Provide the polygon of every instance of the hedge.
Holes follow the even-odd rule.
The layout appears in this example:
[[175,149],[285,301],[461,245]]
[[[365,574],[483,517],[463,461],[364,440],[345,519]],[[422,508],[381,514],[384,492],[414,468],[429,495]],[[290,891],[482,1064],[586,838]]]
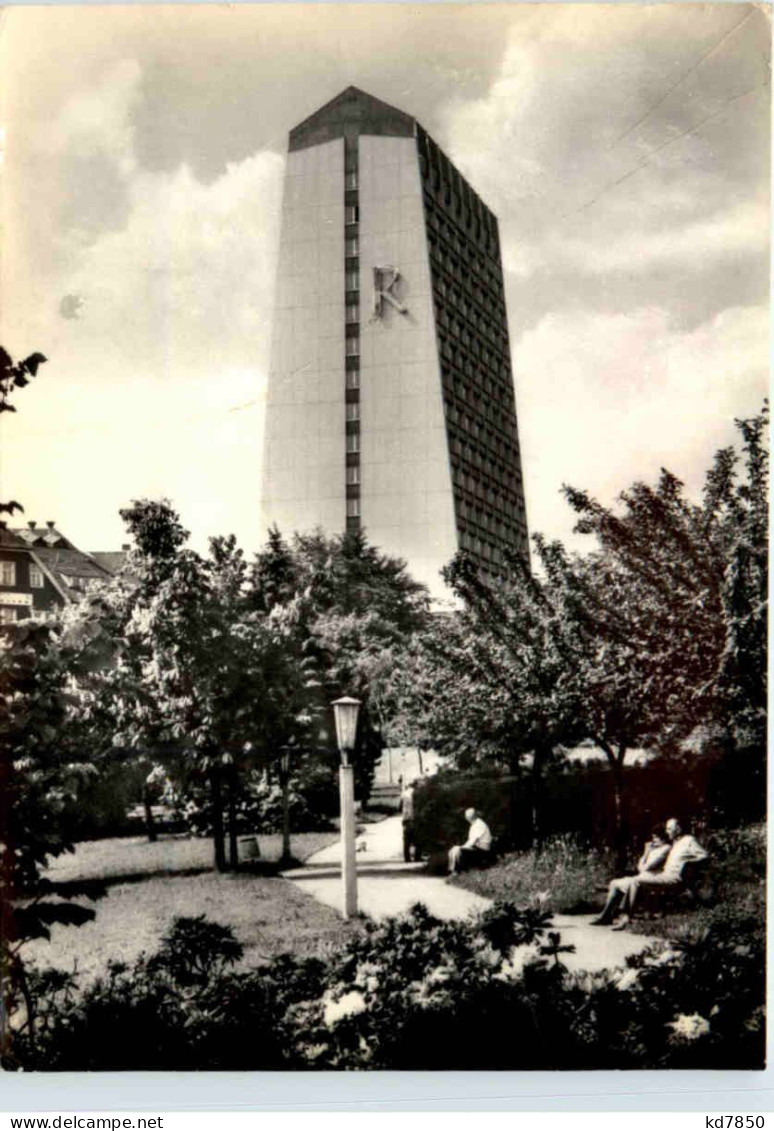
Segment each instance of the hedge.
[[[655,759],[648,764],[625,767],[624,780],[626,824],[629,840],[637,845],[647,838],[654,826],[675,815],[696,829],[730,827],[766,818],[766,765],[758,752],[749,751],[734,755],[688,759]],[[502,850],[527,848],[531,839],[531,784],[529,775],[464,775],[444,771],[419,783],[415,795],[415,825],[418,847],[429,857],[466,838],[465,808],[474,807],[486,821]],[[614,843],[613,777],[606,763],[592,762],[550,768],[543,780],[541,825],[545,836],[571,834],[590,846],[603,847]]]

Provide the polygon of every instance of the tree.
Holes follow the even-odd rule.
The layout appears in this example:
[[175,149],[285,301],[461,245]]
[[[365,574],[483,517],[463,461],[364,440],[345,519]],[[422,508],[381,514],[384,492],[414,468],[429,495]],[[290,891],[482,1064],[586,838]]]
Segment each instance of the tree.
[[[84,660],[78,649],[68,648],[62,639],[61,624],[53,617],[45,623],[29,618],[4,628],[0,641],[0,1053],[4,1065],[13,1065],[9,1019],[22,1008],[27,1039],[34,1050],[36,1039],[36,1017],[23,959],[23,945],[33,938],[48,938],[53,923],[78,925],[94,917],[94,911],[75,901],[79,897],[96,898],[104,892],[100,884],[57,883],[43,875],[49,858],[73,849],[67,803],[76,799],[79,785],[95,771],[83,757],[83,736],[73,724],[69,711],[69,675]],[[37,352],[16,363],[0,346],[0,413],[17,411],[10,399],[16,390],[26,387],[47,358]],[[24,510],[18,501],[0,502],[0,514]]]
[[292,713],[304,672],[285,663],[287,628],[281,616],[268,616],[249,606],[247,565],[233,538],[213,538],[206,558],[185,547],[187,534],[169,503],[141,501],[121,513],[136,543],[129,575],[91,605],[98,614],[100,629],[112,642],[112,660],[83,683],[80,691],[93,702],[110,705],[114,746],[135,748],[142,757],[149,752],[169,766],[182,764],[189,775],[208,784],[215,864],[220,871],[237,864],[236,810],[242,772],[274,750],[280,732],[284,735],[304,721]]
[[561,619],[550,585],[531,574],[528,564],[516,554],[510,560],[510,573],[497,585],[489,584],[463,552],[454,558],[443,575],[462,604],[457,612],[438,619],[432,627],[415,640],[389,682],[385,697],[392,700],[395,732],[450,756],[458,767],[486,766],[518,773],[526,763],[530,766],[533,842],[539,846],[542,838],[542,781],[545,768],[578,733],[578,690],[572,658],[571,628]]
[[565,487],[566,497],[580,517],[575,529],[595,537],[599,548],[588,560],[586,595],[579,600],[583,613],[608,609],[600,621],[609,637],[626,643],[635,682],[640,680],[651,711],[648,741],[655,746],[682,741],[698,724],[722,726],[732,745],[765,748],[767,680],[766,633],[768,602],[768,463],[765,437],[769,415],[766,406],[758,416],[736,422],[743,442],[743,468],[739,475],[739,456],[731,447],[718,452],[706,476],[701,504],[689,501],[683,483],[664,470],[655,489],[638,482],[620,496],[624,513],[616,513],[581,491]]
[[97,772],[86,756],[85,738],[72,714],[71,679],[84,658],[79,648],[68,645],[57,619],[41,622],[30,617],[7,627],[0,642],[0,838],[0,984],[2,988],[0,1050],[4,1058],[11,1057],[9,1020],[23,1002],[28,1041],[35,1043],[35,1010],[28,988],[23,958],[23,944],[34,938],[48,938],[52,924],[79,925],[94,917],[94,911],[75,901],[81,897],[96,898],[105,891],[100,884],[54,882],[44,874],[49,859],[72,849],[72,808],[82,784]]
[[409,576],[405,562],[371,547],[363,530],[330,537],[320,530],[294,535],[288,544],[276,528],[270,530],[266,547],[257,556],[253,570],[250,600],[260,609],[277,617],[282,612],[289,630],[284,643],[294,654],[296,664],[304,664],[315,675],[308,683],[308,713],[317,720],[317,753],[332,767],[337,763],[331,702],[344,694],[356,695],[361,701],[357,758],[355,762],[356,789],[364,801],[368,796],[374,765],[383,748],[383,719],[371,696],[371,677],[381,658],[429,621],[429,601],[426,589]]
[[[722,727],[730,745],[765,750],[767,570],[767,459],[764,437],[768,416],[765,412],[739,424],[744,454],[743,475],[738,475],[739,456],[730,448],[718,453],[706,479],[702,503],[691,503],[678,479],[664,470],[656,488],[638,482],[621,495],[622,514],[607,508],[580,491],[565,487],[565,495],[580,517],[576,530],[597,537],[593,553],[569,555],[561,544],[534,536],[538,573],[531,577],[525,563],[512,556],[505,577],[488,584],[465,555],[457,555],[445,574],[463,606],[419,640],[387,683],[397,727],[451,754],[459,766],[476,761],[513,768],[531,751],[534,801],[539,797],[542,765],[563,746],[588,738],[604,752],[611,770],[615,811],[615,840],[621,860],[626,846],[624,771],[627,754],[636,746],[655,750],[681,744],[698,725]],[[540,805],[536,802],[533,820],[539,833]]]
[[[15,362],[4,348],[0,346],[0,413],[7,412],[16,412],[16,408],[11,402],[12,395],[19,389],[27,386],[31,379],[35,377],[41,364],[45,363],[47,359],[42,353],[36,352],[21,361]],[[7,513],[12,514],[16,511],[23,511],[23,506],[15,500],[7,502],[0,502],[0,513]]]

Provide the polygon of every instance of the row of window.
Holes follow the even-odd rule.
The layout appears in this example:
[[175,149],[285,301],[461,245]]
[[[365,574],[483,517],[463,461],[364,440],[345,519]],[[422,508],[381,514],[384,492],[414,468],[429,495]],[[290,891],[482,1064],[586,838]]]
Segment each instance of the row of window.
[[448,304],[476,327],[485,326],[487,336],[494,340],[507,340],[507,327],[505,306],[501,297],[493,295],[489,289],[474,285],[469,286],[469,295],[465,294],[463,288],[447,282],[439,275],[434,284],[436,302],[440,309],[444,309]]
[[447,419],[462,430],[477,439],[491,427],[499,430],[506,439],[517,441],[517,434],[515,419],[512,414],[507,414],[494,408],[485,402],[478,402],[467,411],[463,399],[457,405],[453,393],[446,389],[444,403]]
[[501,326],[485,316],[480,315],[475,311],[466,307],[465,311],[452,309],[436,297],[437,321],[455,337],[467,345],[476,338],[480,339],[482,348],[486,348],[488,344],[501,353],[508,349],[508,338]]
[[494,536],[504,543],[511,541],[511,533],[518,529],[515,523],[511,523],[502,516],[478,508],[463,498],[456,497],[458,519],[477,526],[484,532]]
[[517,511],[524,511],[524,503],[519,481],[516,475],[507,473],[502,465],[494,465],[489,461],[482,460],[482,467],[477,475],[472,474],[456,459],[451,462],[455,487],[460,487],[475,498],[492,502],[492,494],[496,499],[502,497],[502,508],[507,504]]
[[493,273],[497,251],[496,242],[491,245],[482,245],[471,238],[470,234],[456,224],[448,212],[439,208],[431,194],[425,192],[424,197],[428,226],[432,234],[445,241],[448,250],[465,257],[478,264],[481,276]]
[[450,438],[450,447],[452,452],[473,463],[477,467],[481,467],[483,458],[491,455],[515,466],[518,466],[518,456],[515,446],[507,439],[503,439],[489,428],[481,429],[478,437],[474,439],[465,434],[456,426],[447,421],[447,433]]
[[443,197],[443,202],[475,240],[488,248],[497,242],[497,226],[493,215],[435,142],[419,127],[417,133],[417,142],[423,179]]
[[360,315],[359,274],[359,238],[357,226],[359,222],[358,175],[358,159],[357,142],[345,142],[345,313],[346,465],[345,469],[346,497],[346,529],[357,529],[360,524],[360,465],[359,461],[360,441],[359,429],[360,413],[359,394],[360,382],[359,361],[360,351],[359,328]]
[[505,364],[504,360],[485,346],[482,347],[475,337],[466,344],[454,341],[443,332],[443,328],[441,326],[441,350],[442,356],[463,368],[467,362],[474,366],[479,362],[496,372],[500,371]]
[[444,388],[464,401],[468,400],[477,409],[492,405],[492,412],[498,407],[506,407],[515,412],[512,381],[506,378],[479,363],[474,364],[471,359],[460,355],[448,364],[442,365]]
[[500,273],[495,264],[476,257],[475,255],[455,252],[446,246],[444,242],[436,238],[432,232],[428,232],[427,241],[431,258],[447,270],[452,278],[459,279],[471,272],[479,277],[481,285],[494,290],[498,298],[501,298],[501,284]]
[[468,533],[467,531],[460,531],[460,545],[462,549],[474,554],[487,560],[500,564],[504,562],[504,556],[501,549],[495,544],[488,542],[477,535]]
[[[17,577],[16,562],[12,561],[2,561],[0,564],[0,586],[7,587],[15,587],[17,583]],[[43,573],[38,566],[31,564],[29,567],[29,584],[31,588],[44,588],[44,577]]]

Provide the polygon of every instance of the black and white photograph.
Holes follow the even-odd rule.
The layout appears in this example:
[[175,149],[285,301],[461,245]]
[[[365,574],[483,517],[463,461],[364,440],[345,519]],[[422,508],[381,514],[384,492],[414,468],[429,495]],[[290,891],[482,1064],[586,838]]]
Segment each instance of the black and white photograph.
[[5,1074],[762,1070],[765,1065],[765,954],[771,125],[770,8],[748,3],[447,3],[10,6],[0,16],[0,1063]]

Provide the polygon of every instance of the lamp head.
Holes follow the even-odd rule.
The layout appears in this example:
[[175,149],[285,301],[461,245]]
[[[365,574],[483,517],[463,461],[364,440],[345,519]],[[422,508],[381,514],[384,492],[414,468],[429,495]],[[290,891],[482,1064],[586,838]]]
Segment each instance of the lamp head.
[[354,749],[356,735],[360,701],[350,697],[345,696],[333,702],[333,706],[338,746],[346,765],[347,760],[346,755]]

